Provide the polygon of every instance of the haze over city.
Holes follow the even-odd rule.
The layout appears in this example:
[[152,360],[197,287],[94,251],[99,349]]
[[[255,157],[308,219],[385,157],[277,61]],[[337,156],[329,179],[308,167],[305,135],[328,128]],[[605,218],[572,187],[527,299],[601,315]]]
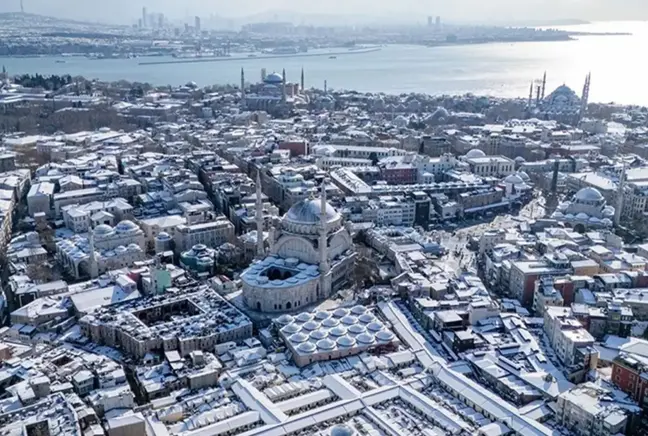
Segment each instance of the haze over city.
[[[258,0],[240,0],[235,2],[204,0],[149,0],[142,4],[127,0],[115,0],[108,2],[93,2],[85,0],[24,0],[24,7],[27,12],[66,18],[128,24],[132,24],[143,7],[165,13],[171,19],[183,19],[197,15],[208,16],[212,14],[224,17],[235,18],[254,16],[282,19],[302,16],[305,21],[316,21],[315,15],[338,16],[349,16],[358,22],[397,20],[420,20],[428,14],[441,15],[446,19],[458,22],[504,22],[534,20],[552,20],[573,19],[599,21],[606,20],[648,19],[648,2],[641,0],[544,0],[472,0],[438,1],[403,0],[398,2],[363,0],[332,0],[324,2],[289,0],[277,0],[270,2]],[[4,0],[0,5],[0,12],[20,11],[20,0]]]

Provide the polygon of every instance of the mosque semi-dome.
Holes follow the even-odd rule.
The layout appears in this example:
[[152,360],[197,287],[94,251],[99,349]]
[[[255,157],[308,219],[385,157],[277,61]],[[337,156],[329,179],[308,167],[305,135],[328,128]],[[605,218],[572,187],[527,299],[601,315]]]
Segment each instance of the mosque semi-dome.
[[109,234],[113,232],[113,230],[111,226],[105,224],[101,224],[96,227],[95,226],[94,232],[95,236],[101,236]]
[[136,224],[131,221],[127,220],[124,220],[117,224],[115,228],[116,231],[121,233],[125,232],[129,232],[138,230],[139,228]]
[[271,73],[272,74],[267,75],[265,79],[264,80],[265,83],[272,84],[278,84],[283,82],[283,76],[275,72]]

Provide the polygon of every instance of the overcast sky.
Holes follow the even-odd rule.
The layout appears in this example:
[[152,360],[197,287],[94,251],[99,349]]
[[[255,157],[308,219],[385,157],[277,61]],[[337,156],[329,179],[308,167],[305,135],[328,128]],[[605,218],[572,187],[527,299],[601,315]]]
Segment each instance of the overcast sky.
[[[239,17],[267,13],[269,17],[276,13],[281,20],[282,11],[291,11],[297,14],[353,15],[361,17],[360,21],[366,21],[369,17],[381,18],[393,16],[421,21],[428,15],[441,15],[443,19],[456,22],[561,19],[608,20],[648,20],[648,0],[394,0],[329,0],[325,1],[307,0],[142,0],[138,1],[128,0],[23,0],[27,12],[77,19],[128,24],[135,23],[141,15],[142,7],[146,6],[149,12],[161,12],[171,19],[183,19],[197,15],[205,17],[214,14],[225,17]],[[0,0],[0,12],[19,11],[20,0]]]

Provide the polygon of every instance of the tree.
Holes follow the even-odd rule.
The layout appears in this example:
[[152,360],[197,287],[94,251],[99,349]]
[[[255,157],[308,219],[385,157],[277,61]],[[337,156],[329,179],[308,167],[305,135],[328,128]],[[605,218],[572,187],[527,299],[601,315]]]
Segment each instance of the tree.
[[378,164],[379,160],[377,155],[375,152],[371,152],[369,156],[369,158],[372,162],[372,165],[375,166]]

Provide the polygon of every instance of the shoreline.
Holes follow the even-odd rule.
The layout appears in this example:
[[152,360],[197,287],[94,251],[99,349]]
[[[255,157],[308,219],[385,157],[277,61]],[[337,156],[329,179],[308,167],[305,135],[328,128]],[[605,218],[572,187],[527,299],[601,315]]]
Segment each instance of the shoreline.
[[157,61],[139,62],[138,65],[155,65],[176,64],[199,63],[234,61],[245,61],[263,59],[288,58],[313,57],[334,56],[340,56],[362,54],[376,52],[382,50],[382,47],[373,47],[371,48],[345,51],[341,52],[311,53],[275,55],[264,55],[249,57],[220,57],[189,59],[185,59],[162,61]]

